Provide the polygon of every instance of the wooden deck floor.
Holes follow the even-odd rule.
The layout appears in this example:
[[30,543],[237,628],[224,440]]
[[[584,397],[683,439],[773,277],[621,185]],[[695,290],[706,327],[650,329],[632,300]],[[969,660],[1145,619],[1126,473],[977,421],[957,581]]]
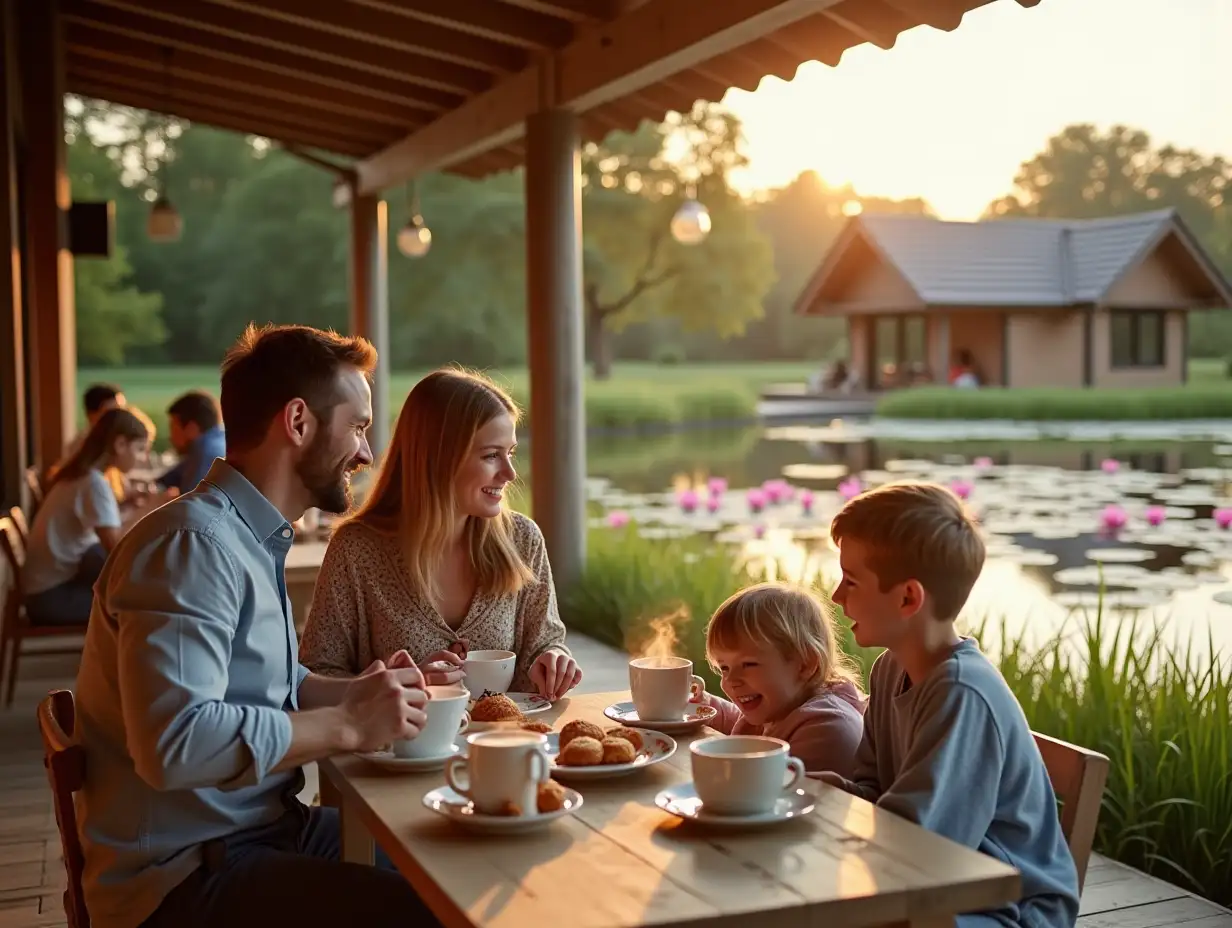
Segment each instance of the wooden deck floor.
[[[37,700],[53,687],[72,687],[73,659],[58,657],[25,659],[15,705],[9,712],[0,711],[0,928],[59,928],[66,925],[62,901],[64,875],[56,827],[43,766],[34,712]],[[1232,928],[1232,914],[1171,885],[1104,858],[1094,857],[1088,873],[1079,923],[1082,928],[1164,928],[1171,925],[1187,928]],[[594,680],[598,688],[615,688],[610,680]]]

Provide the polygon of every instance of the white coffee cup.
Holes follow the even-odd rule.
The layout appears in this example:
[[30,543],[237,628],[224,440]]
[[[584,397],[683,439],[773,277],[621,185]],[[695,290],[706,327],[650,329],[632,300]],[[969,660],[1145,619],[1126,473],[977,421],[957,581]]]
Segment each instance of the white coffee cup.
[[427,720],[417,737],[393,742],[393,754],[400,758],[419,758],[440,757],[448,752],[457,735],[469,725],[470,717],[466,709],[470,695],[464,687],[455,684],[451,685],[425,687],[430,699],[425,706]]
[[506,650],[478,650],[468,652],[463,664],[465,686],[476,699],[486,691],[493,693],[503,693],[507,691],[512,682],[516,664],[516,653]]
[[762,736],[728,736],[718,735],[696,741],[690,747],[694,786],[704,812],[722,815],[756,815],[772,811],[778,798],[787,790],[797,785],[806,774],[803,761],[789,755],[789,744],[783,740]]
[[467,757],[453,756],[445,766],[445,778],[448,785],[458,793],[469,798],[478,812],[491,815],[507,815],[511,805],[523,816],[538,814],[538,785],[548,779],[550,771],[546,750],[547,738],[540,733],[520,730],[491,730],[470,735],[467,739],[468,753]]
[[704,691],[704,682],[702,678],[692,673],[693,664],[690,660],[680,657],[646,657],[633,659],[629,663],[629,677],[631,697],[639,718],[645,721],[675,721],[682,720],[690,697]]

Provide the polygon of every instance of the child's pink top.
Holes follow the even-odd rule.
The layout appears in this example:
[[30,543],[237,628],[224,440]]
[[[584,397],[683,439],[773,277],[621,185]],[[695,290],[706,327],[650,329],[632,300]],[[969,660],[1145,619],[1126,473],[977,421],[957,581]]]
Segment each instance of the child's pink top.
[[746,721],[737,705],[721,697],[706,693],[706,703],[718,711],[718,716],[710,723],[712,727],[727,735],[762,735],[780,739],[790,743],[790,754],[800,759],[808,772],[833,771],[845,777],[851,776],[856,750],[863,735],[863,718],[866,702],[855,686],[846,681],[826,685],[782,720],[765,726],[756,726]]

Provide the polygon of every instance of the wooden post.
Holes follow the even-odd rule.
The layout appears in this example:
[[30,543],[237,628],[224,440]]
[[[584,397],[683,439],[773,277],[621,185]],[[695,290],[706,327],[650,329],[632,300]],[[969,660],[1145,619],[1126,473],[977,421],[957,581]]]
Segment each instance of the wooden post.
[[350,280],[351,290],[350,325],[352,334],[366,337],[375,347],[379,356],[372,386],[373,400],[373,422],[368,435],[374,456],[378,460],[388,446],[390,429],[389,389],[391,365],[388,302],[388,206],[377,196],[360,196],[352,189],[349,204],[351,220],[350,239]]
[[28,338],[36,461],[43,469],[59,459],[76,426],[76,334],[73,261],[64,230],[64,215],[72,200],[66,165],[63,101],[65,72],[58,0],[17,0],[22,101],[21,169],[25,233],[25,281],[28,312]]
[[584,346],[583,339],[580,159],[575,115],[562,108],[546,107],[527,119],[525,191],[526,205],[527,302],[533,516],[543,532],[557,586],[567,585],[579,577],[585,564],[587,522],[585,488]]
[[0,504],[4,509],[25,503],[24,472],[28,464],[26,379],[20,249],[15,128],[18,102],[15,19],[12,0],[0,0],[0,255],[4,256],[0,263]]
[[947,311],[939,311],[933,316],[936,324],[936,363],[934,381],[939,384],[947,384],[949,379],[950,356],[951,350],[950,315]]

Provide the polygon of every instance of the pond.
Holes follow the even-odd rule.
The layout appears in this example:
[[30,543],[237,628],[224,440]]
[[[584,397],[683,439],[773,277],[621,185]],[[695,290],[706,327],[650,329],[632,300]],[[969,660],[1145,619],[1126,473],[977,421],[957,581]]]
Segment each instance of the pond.
[[1005,423],[956,423],[944,427],[843,420],[822,424],[728,430],[693,430],[658,436],[591,438],[588,447],[591,497],[612,519],[631,519],[650,538],[704,532],[778,577],[834,582],[837,559],[828,541],[827,524],[848,493],[896,479],[923,479],[950,485],[965,496],[985,531],[989,559],[963,615],[970,627],[987,620],[986,634],[996,638],[1002,625],[1012,636],[1037,644],[1066,626],[1079,630],[1083,616],[1093,619],[1102,581],[1105,621],[1149,632],[1159,621],[1165,638],[1206,660],[1212,651],[1232,652],[1232,423],[1073,425],[1044,430]]

